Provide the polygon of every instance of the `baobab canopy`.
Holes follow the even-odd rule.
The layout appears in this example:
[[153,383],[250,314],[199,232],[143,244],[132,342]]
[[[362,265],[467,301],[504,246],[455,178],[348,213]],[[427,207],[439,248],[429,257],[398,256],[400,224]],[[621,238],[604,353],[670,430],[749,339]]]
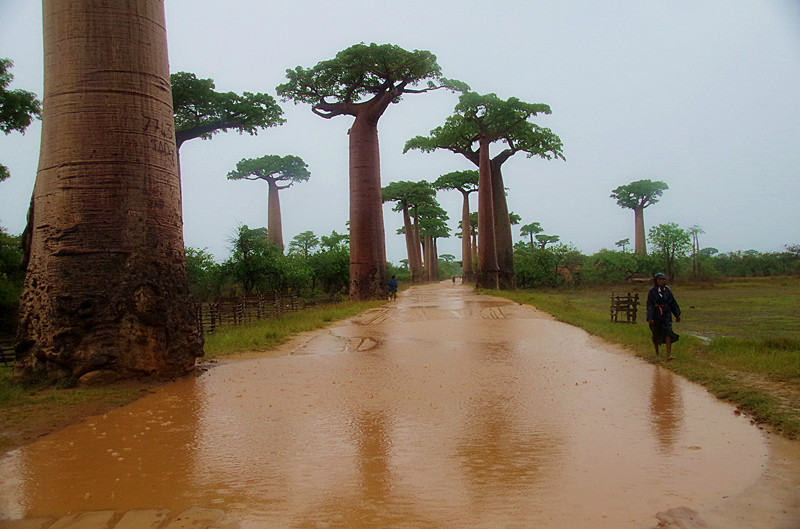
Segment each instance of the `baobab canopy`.
[[378,299],[383,297],[386,256],[382,208],[381,185],[377,123],[391,103],[397,103],[403,93],[421,93],[444,88],[455,90],[468,90],[465,84],[443,78],[435,57],[431,52],[418,50],[408,51],[394,45],[365,44],[361,43],[341,51],[332,59],[320,62],[312,68],[297,67],[287,70],[288,82],[277,87],[277,92],[286,99],[311,104],[314,114],[327,119],[346,114],[355,118],[349,134],[350,246],[350,297],[355,300]]
[[261,129],[279,125],[285,121],[282,117],[282,111],[272,96],[262,93],[245,92],[241,95],[231,92],[216,92],[214,81],[210,79],[198,79],[193,73],[177,72],[170,75],[175,119],[176,141],[179,148],[184,141],[198,137],[206,139],[219,132],[232,129],[254,135]]
[[[469,89],[464,83],[443,78],[435,55],[428,51],[420,50],[408,51],[395,45],[387,44],[380,45],[373,43],[369,45],[361,43],[340,51],[333,59],[322,61],[312,68],[297,67],[286,71],[289,82],[277,87],[277,93],[287,99],[312,104],[312,111],[325,118],[343,114],[352,114],[354,110],[348,106],[388,91],[394,92],[396,97],[392,102],[397,102],[402,93],[417,93],[440,88],[450,88],[456,90]],[[416,86],[423,81],[428,81],[421,89]]]

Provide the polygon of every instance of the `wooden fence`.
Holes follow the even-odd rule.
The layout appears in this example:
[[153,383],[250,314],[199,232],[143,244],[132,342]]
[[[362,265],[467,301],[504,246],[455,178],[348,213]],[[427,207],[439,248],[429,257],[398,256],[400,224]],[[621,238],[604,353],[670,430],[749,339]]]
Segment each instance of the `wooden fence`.
[[199,329],[204,333],[212,333],[221,326],[240,325],[272,317],[279,316],[284,313],[296,311],[302,308],[296,294],[282,294],[274,292],[266,292],[255,297],[239,298],[226,298],[213,303],[198,304],[196,308],[196,318]]
[[[620,294],[615,294],[612,290],[611,297],[611,308],[610,306],[611,321],[618,323],[636,323],[637,313],[639,302],[639,297],[638,293],[634,294],[628,293],[624,295]],[[626,319],[620,319],[622,315]]]

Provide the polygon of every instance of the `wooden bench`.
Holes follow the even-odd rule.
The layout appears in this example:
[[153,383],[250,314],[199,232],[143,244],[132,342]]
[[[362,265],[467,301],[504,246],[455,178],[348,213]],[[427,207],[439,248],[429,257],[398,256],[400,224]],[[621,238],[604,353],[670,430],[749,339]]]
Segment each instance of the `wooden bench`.
[[[611,305],[610,309],[611,321],[617,323],[636,323],[638,304],[639,306],[639,297],[638,293],[634,294],[628,293],[624,295],[620,294],[615,294],[612,290],[611,299]],[[620,316],[625,316],[622,320]]]

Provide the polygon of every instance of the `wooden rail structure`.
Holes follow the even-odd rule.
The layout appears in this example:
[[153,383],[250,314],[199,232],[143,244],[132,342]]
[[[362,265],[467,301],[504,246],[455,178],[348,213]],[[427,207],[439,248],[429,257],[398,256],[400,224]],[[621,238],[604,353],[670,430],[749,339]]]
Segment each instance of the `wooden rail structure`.
[[[629,292],[625,294],[617,294],[612,291],[611,296],[611,302],[610,311],[611,321],[617,323],[636,323],[637,313],[639,302],[639,293],[632,294]],[[620,318],[624,315],[624,319]]]
[[0,340],[0,362],[4,365],[12,365],[15,361],[15,352],[14,348],[15,344],[12,340]]
[[196,305],[196,319],[199,330],[204,333],[213,333],[220,327],[225,326],[246,324],[256,321],[279,316],[284,313],[296,311],[301,308],[297,295],[293,293],[283,294],[275,292],[266,292],[254,297],[230,298],[225,298],[212,303],[204,303]]

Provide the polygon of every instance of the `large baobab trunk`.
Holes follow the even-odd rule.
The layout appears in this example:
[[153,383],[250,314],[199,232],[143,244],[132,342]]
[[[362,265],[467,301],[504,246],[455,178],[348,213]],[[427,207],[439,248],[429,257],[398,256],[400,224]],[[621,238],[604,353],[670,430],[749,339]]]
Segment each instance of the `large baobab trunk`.
[[477,288],[498,289],[498,269],[495,237],[494,216],[494,206],[491,165],[489,155],[489,140],[481,135],[480,142],[479,184],[478,197],[478,234],[479,238]]
[[33,194],[29,259],[20,309],[15,375],[22,379],[79,377],[92,373],[103,380],[143,374],[175,376],[187,373],[202,350],[202,337],[197,330],[189,297],[182,233],[180,180],[178,174],[166,45],[163,0],[44,0],[44,109],[39,169]]
[[282,249],[284,248],[282,233],[282,224],[279,195],[279,187],[276,182],[267,179],[268,187],[268,206],[267,233],[269,241],[277,245]]
[[646,245],[643,207],[634,207],[635,221],[635,254],[645,255],[647,254]]
[[474,276],[472,268],[472,247],[470,233],[471,232],[469,202],[468,198],[469,194],[462,191],[463,200],[461,225],[462,235],[462,282],[470,283],[474,281]]
[[418,283],[422,281],[422,271],[421,260],[419,254],[419,245],[417,244],[416,233],[409,214],[408,207],[404,205],[402,209],[404,226],[404,235],[408,257],[410,271],[411,273],[412,283]]
[[501,171],[501,164],[493,161],[491,165],[494,221],[495,227],[495,239],[498,269],[498,288],[502,290],[512,290],[516,289],[513,248],[513,240],[504,184]]
[[349,162],[350,200],[350,299],[355,300],[381,299],[385,297],[385,267],[386,259],[384,226],[383,219],[377,122],[380,116],[392,99],[387,96],[387,101],[375,100],[368,103],[357,114],[350,132],[349,142],[350,156]]

